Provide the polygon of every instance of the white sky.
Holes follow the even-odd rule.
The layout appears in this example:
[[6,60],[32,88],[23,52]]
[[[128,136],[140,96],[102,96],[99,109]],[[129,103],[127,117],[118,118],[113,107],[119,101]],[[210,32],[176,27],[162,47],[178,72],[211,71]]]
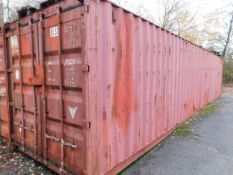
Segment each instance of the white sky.
[[[233,4],[233,0],[181,0],[179,1],[184,1],[188,3],[190,7],[190,11],[196,12],[199,8],[198,12],[200,20],[203,20],[200,18],[204,18],[205,15],[211,12],[213,12],[220,9],[224,11],[230,10],[229,9],[229,8],[233,9],[233,7],[228,4]],[[139,7],[143,6],[146,10],[147,12],[146,16],[151,16],[156,21],[154,22],[158,21],[158,13],[160,9],[159,2],[161,0],[112,0],[108,0],[114,2],[116,2],[118,5],[120,1],[120,6],[121,6],[131,11],[137,11],[138,7]],[[10,0],[11,5],[12,7],[16,7],[30,5],[35,5],[37,1],[38,2],[47,1],[45,0]],[[229,20],[227,19],[222,19],[227,21]],[[8,0],[4,0],[5,2]]]
[[[180,1],[185,1],[189,3],[191,7],[195,7],[195,8],[199,6],[203,7],[204,5],[204,11],[206,11],[206,12],[221,8],[223,8],[230,4],[233,1],[229,0],[182,0]],[[124,4],[127,3],[131,5],[143,5],[149,9],[149,10],[153,11],[154,7],[159,3],[159,0],[142,0],[144,1],[138,0],[111,0],[109,1],[116,2],[123,2],[120,4]]]
[[[180,0],[183,1],[187,1],[191,6],[195,6],[196,7],[199,5],[205,5],[206,8],[204,9],[207,11],[217,9],[223,7],[232,2],[231,0]],[[143,5],[152,11],[153,11],[154,7],[156,7],[156,4],[158,4],[158,0],[142,0],[144,1],[138,0],[109,0],[114,2],[118,2],[122,1],[123,3],[121,4],[125,4],[125,2],[127,2],[132,6],[139,5]],[[28,4],[28,0],[10,0],[11,4],[14,6],[19,6]],[[30,1],[32,2],[47,1],[45,0],[33,0],[35,1]],[[8,0],[4,0],[6,1]]]
[[[233,1],[231,0],[182,0],[180,1],[184,1],[188,3],[190,7],[190,11],[192,11],[195,13],[198,9],[199,17],[201,18],[208,14],[209,13],[217,11],[215,10],[229,11],[229,9],[233,10],[233,6],[229,4],[233,4]],[[158,12],[160,9],[159,3],[161,1],[159,0],[116,0],[111,0],[111,1],[116,3],[123,7],[124,7],[129,10],[132,11],[131,9],[135,9],[140,6],[144,6],[145,9],[147,9],[147,15],[151,15],[155,18],[158,17]],[[155,19],[156,21],[159,19]]]

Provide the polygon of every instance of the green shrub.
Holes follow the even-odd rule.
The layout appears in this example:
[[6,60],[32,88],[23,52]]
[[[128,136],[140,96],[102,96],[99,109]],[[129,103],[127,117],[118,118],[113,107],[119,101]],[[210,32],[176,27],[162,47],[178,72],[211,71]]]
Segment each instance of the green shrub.
[[228,84],[229,83],[233,83],[233,61],[225,61],[224,64],[224,68],[223,77],[224,83]]

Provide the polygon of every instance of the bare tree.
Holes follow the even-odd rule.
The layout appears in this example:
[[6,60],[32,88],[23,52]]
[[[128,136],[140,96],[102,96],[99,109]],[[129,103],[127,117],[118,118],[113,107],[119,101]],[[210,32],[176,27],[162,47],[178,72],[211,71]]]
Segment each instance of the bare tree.
[[232,13],[231,22],[230,20],[229,30],[227,32],[227,36],[225,44],[223,49],[222,56],[224,58],[225,58],[228,47],[232,37],[233,33],[233,15]]
[[182,14],[184,9],[186,5],[184,2],[185,1],[175,0],[162,0],[160,1],[161,5],[161,14],[159,20],[160,26],[165,29],[170,30],[174,30],[175,26],[177,25],[177,21],[176,21],[181,14]]
[[197,44],[201,44],[201,38],[199,30],[199,26],[197,18],[200,9],[198,9],[194,12],[189,10],[189,7],[186,1],[178,0],[160,0],[161,11],[160,14],[159,23],[161,27],[174,33],[180,36],[185,38],[190,41]]
[[[40,3],[46,1],[44,0],[8,0],[3,2],[6,2],[4,3],[3,4],[4,10],[1,12],[4,12],[5,18],[5,20],[6,22],[10,22],[16,20],[18,16],[17,11],[21,8],[25,6],[39,7],[39,5]],[[20,3],[16,3],[19,1],[20,1]],[[4,1],[2,0],[0,0],[0,1]]]
[[6,4],[7,14],[7,21],[11,20],[10,19],[10,0],[7,0],[7,6]]
[[206,36],[203,34],[206,45],[205,47],[212,51],[217,51],[222,57],[223,58],[228,59],[232,59],[233,53],[232,51],[233,47],[233,9],[232,11],[233,5],[232,8],[230,8],[221,12],[221,11],[213,13],[209,15],[209,19],[205,22],[208,25],[205,25],[203,31],[206,35]]
[[3,2],[4,1],[0,0],[0,25],[3,25],[4,21],[4,7]]
[[10,5],[11,1],[12,0],[3,1],[5,0],[0,0],[0,23],[2,26],[4,22],[9,22],[16,19],[17,15],[15,11],[11,9]]

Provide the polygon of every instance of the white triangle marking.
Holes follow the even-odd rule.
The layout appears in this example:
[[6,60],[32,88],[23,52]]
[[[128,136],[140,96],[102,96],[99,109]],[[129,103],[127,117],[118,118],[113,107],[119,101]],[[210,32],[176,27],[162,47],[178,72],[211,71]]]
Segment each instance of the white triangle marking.
[[78,107],[73,107],[69,106],[68,108],[72,119],[74,119],[77,111]]

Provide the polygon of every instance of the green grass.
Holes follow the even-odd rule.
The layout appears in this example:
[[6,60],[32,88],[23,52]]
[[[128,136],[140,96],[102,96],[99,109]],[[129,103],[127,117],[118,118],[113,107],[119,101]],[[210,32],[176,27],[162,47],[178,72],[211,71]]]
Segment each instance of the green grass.
[[177,129],[173,134],[174,135],[178,137],[182,137],[183,138],[191,136],[195,136],[195,134],[192,130],[192,126],[193,122],[198,121],[196,120],[201,120],[202,118],[212,116],[210,115],[216,112],[218,108],[218,104],[214,103],[211,104],[204,108],[198,113],[196,114],[192,117],[185,123],[183,124],[178,128]]
[[203,117],[210,116],[210,114],[212,114],[216,112],[218,108],[218,105],[216,103],[212,103],[214,104],[211,104],[201,110],[199,114],[199,117]]
[[[192,127],[193,123],[206,117],[211,116],[211,114],[215,113],[219,107],[220,106],[216,103],[213,103],[204,108],[198,113],[194,114],[188,121],[183,124],[175,131],[173,133],[174,136],[182,138],[190,137],[194,136],[195,137],[199,135],[196,135],[192,129]],[[128,167],[117,175],[124,175],[127,170],[128,169],[133,166],[136,166],[139,160],[140,160],[145,156],[149,154],[150,154],[150,150],[149,152],[145,154],[140,158],[134,162]],[[158,144],[157,148],[160,147]]]
[[185,137],[194,136],[194,134],[192,130],[189,122],[187,122],[185,123],[178,128],[174,133],[175,136],[179,137],[183,137],[184,138]]

